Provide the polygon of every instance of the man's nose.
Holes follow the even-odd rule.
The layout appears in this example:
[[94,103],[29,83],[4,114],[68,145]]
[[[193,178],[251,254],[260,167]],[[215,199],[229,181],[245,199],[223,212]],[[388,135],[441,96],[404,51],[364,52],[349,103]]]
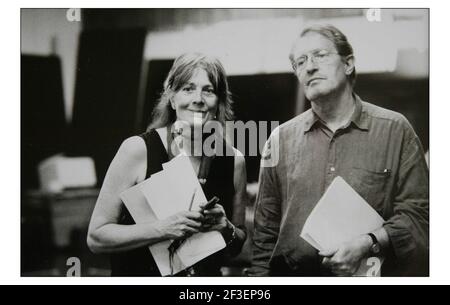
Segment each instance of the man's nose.
[[317,70],[317,65],[315,61],[313,60],[312,56],[311,56],[307,58],[306,63],[305,70],[309,75]]

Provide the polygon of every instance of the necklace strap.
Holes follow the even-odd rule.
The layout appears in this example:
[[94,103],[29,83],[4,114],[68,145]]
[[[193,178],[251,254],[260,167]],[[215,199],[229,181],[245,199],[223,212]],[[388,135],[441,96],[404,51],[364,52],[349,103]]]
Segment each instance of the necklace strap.
[[[212,162],[215,156],[216,155],[210,156],[206,156],[202,153],[199,169],[198,174],[197,176],[199,180],[206,181],[206,180],[208,176],[211,165]],[[174,138],[182,133],[182,129],[180,130],[177,129],[172,132],[169,130],[172,128],[168,128],[167,137],[167,150],[169,158],[170,159],[174,158],[175,156],[173,154],[171,149]]]

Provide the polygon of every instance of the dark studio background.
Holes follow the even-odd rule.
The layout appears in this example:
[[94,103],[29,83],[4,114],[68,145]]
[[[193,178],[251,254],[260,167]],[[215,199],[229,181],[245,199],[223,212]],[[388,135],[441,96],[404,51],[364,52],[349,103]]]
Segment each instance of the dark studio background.
[[[22,10],[21,104],[21,276],[66,276],[66,260],[70,257],[79,257],[82,263],[82,276],[109,276],[109,257],[90,253],[86,245],[87,224],[107,168],[122,141],[128,137],[144,132],[150,120],[150,114],[162,89],[162,84],[174,58],[148,58],[145,53],[148,32],[164,33],[188,26],[202,26],[230,20],[263,20],[267,18],[303,18],[308,20],[327,18],[351,18],[364,15],[363,9],[256,10],[208,9],[176,9],[118,10],[94,9],[82,10],[82,19],[73,37],[76,41],[75,60],[69,65],[65,59],[64,46],[51,38],[48,54],[34,53],[27,41],[28,18],[32,19],[34,14],[42,16],[42,10]],[[309,107],[298,87],[294,74],[287,70],[246,74],[230,74],[228,80],[233,97],[236,120],[277,121],[283,123]],[[427,152],[429,145],[429,86],[428,73],[409,75],[393,72],[358,73],[355,90],[363,99],[404,114],[412,124]],[[39,162],[57,153],[62,153],[67,156],[89,156],[94,160],[98,183],[96,187],[85,189],[71,189],[59,194],[47,194],[40,191],[37,170]],[[255,182],[258,177],[259,157],[246,157],[250,198],[247,214],[248,228],[251,232]],[[242,253],[225,272],[230,275],[242,275],[250,260],[249,242],[247,242]],[[73,79],[71,87],[64,81],[68,65]],[[406,11],[397,18],[425,18],[418,13],[408,15]],[[38,24],[47,22],[43,17],[32,21]],[[66,14],[62,9],[48,14]],[[70,104],[66,93],[72,92]],[[410,65],[416,64],[413,58]]]

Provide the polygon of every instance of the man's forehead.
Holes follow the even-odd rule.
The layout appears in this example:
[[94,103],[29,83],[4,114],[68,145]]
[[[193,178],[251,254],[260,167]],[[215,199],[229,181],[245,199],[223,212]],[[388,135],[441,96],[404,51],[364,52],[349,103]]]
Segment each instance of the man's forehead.
[[332,41],[331,41],[324,36],[318,33],[311,32],[306,34],[303,36],[298,38],[295,42],[293,46],[292,53],[294,56],[294,58],[316,50],[320,50],[324,49],[326,50],[335,51],[335,47]]

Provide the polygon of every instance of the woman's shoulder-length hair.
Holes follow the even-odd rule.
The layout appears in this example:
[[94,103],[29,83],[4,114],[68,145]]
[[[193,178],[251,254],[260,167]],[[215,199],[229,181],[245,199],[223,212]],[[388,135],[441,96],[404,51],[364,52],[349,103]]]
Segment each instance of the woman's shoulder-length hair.
[[226,73],[220,61],[214,57],[199,53],[186,53],[176,58],[164,82],[164,87],[160,98],[152,113],[152,120],[147,130],[164,127],[173,123],[176,119],[176,115],[170,104],[170,100],[176,92],[178,92],[190,79],[193,76],[195,69],[200,68],[205,70],[218,98],[218,110],[215,118],[224,126],[226,121],[233,119],[232,100],[228,85]]

